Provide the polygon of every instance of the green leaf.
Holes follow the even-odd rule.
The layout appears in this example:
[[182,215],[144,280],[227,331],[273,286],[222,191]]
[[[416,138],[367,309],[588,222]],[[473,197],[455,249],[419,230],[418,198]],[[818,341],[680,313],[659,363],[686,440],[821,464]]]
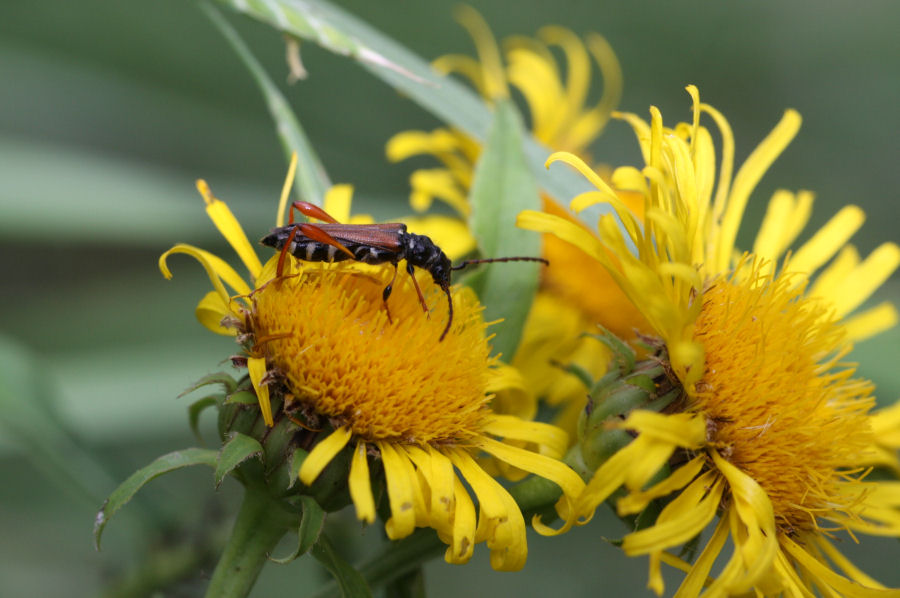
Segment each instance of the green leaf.
[[226,476],[243,463],[253,457],[261,457],[263,453],[263,448],[257,440],[239,432],[232,432],[228,439],[219,451],[215,469],[215,483],[217,488]]
[[311,553],[333,575],[339,586],[341,594],[344,598],[366,598],[371,596],[371,592],[363,576],[348,563],[336,552],[326,536],[322,534],[312,549]]
[[298,532],[298,545],[294,552],[283,558],[270,557],[269,560],[281,564],[286,564],[301,556],[311,549],[318,541],[324,525],[326,514],[319,504],[310,496],[300,496],[302,507],[302,515]]
[[264,96],[288,159],[296,152],[298,159],[298,166],[294,183],[297,193],[305,200],[321,207],[324,202],[325,193],[332,185],[322,164],[288,102],[247,46],[219,11],[204,1],[200,6],[230,44],[251,73]]
[[[484,141],[491,121],[490,111],[483,100],[472,90],[457,80],[437,74],[427,62],[368,24],[324,0],[270,0],[266,2],[248,2],[241,0],[219,0],[223,4],[286,33],[311,41],[337,54],[351,57],[376,76],[445,122],[463,131],[479,141]],[[534,139],[529,137],[524,144],[526,159],[540,186],[552,196],[564,202],[591,187],[581,176],[568,169],[558,167],[549,172],[543,165],[551,151]],[[598,210],[609,211],[610,207],[603,205]]]
[[99,551],[102,532],[110,518],[121,508],[146,484],[157,477],[171,471],[194,465],[206,465],[215,468],[217,454],[215,450],[195,448],[189,448],[161,456],[145,467],[135,472],[110,494],[96,517],[94,527],[94,535],[95,547]]
[[[471,228],[483,255],[489,258],[520,256],[540,256],[540,236],[515,228],[515,216],[524,209],[540,209],[540,199],[534,177],[527,167],[522,149],[522,122],[513,104],[508,99],[496,102],[493,124],[487,142],[476,166],[470,198],[472,207]],[[538,284],[539,264],[531,263],[482,265],[483,273],[474,279],[473,285],[485,307],[485,321],[504,320],[491,328],[495,332],[494,349],[508,361],[514,356]]]
[[189,407],[189,423],[190,427],[197,439],[202,441],[198,427],[199,422],[199,418],[202,412],[209,407],[216,405],[218,396],[212,395],[200,399],[192,403]]

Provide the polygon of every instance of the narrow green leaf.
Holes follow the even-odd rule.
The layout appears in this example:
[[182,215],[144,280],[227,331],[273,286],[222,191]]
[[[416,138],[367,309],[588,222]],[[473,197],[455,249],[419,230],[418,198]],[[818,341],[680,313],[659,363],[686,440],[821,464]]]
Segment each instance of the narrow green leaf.
[[[376,29],[325,0],[269,0],[265,2],[246,2],[242,0],[218,0],[237,11],[268,24],[280,31],[311,41],[337,54],[351,57],[376,76],[445,122],[465,132],[477,140],[484,141],[491,121],[490,112],[485,103],[474,91],[458,81],[437,74],[426,61]],[[523,145],[528,164],[542,189],[564,202],[591,187],[584,179],[569,169],[557,168],[548,171],[543,165],[551,151],[530,136]],[[603,205],[598,210],[607,212],[610,207]],[[600,212],[592,212],[592,218]]]
[[356,570],[336,552],[326,536],[322,534],[312,549],[311,554],[333,575],[339,586],[341,594],[344,598],[364,598],[371,597],[371,592],[363,576]]
[[225,476],[250,458],[263,456],[263,449],[260,443],[255,439],[239,432],[232,432],[229,438],[219,451],[215,469],[215,483],[217,487],[221,484]]
[[323,528],[326,516],[325,512],[311,496],[301,496],[300,500],[303,508],[300,524],[298,530],[298,544],[295,550],[288,557],[279,558],[269,557],[269,560],[279,564],[286,564],[301,556],[311,549],[319,539]]
[[[288,159],[295,152],[298,157],[298,166],[294,184],[297,193],[306,201],[322,206],[325,193],[331,185],[329,177],[292,109],[284,96],[234,29],[216,8],[203,1],[201,7],[230,44],[253,76],[265,99]],[[303,29],[308,36],[312,31],[308,29]]]
[[199,418],[202,412],[209,407],[214,406],[219,396],[213,395],[199,399],[191,404],[188,409],[189,413],[189,423],[190,427],[197,439],[202,441],[198,427],[199,423]]
[[[508,99],[496,102],[494,120],[487,142],[476,166],[470,198],[472,208],[471,227],[484,257],[540,256],[540,236],[515,228],[515,217],[521,210],[540,208],[540,199],[534,177],[527,167],[522,150],[522,122],[513,104]],[[483,271],[472,283],[485,307],[484,317],[487,321],[504,320],[490,329],[495,333],[494,348],[508,362],[514,356],[538,284],[539,263],[518,263],[483,265]]]
[[157,477],[171,471],[194,465],[207,465],[211,467],[216,467],[217,452],[209,449],[189,448],[161,456],[145,467],[135,472],[110,494],[95,519],[94,530],[95,547],[99,551],[102,532],[110,518],[122,507],[146,484]]

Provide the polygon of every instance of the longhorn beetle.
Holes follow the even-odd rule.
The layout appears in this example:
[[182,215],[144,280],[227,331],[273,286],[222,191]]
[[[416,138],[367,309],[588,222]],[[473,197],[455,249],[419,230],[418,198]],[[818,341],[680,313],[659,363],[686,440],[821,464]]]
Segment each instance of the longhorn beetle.
[[[446,255],[429,237],[408,232],[405,224],[395,223],[355,225],[339,223],[321,208],[306,202],[298,201],[292,203],[288,225],[272,229],[260,243],[281,250],[276,277],[282,277],[285,257],[288,252],[299,260],[328,262],[350,260],[371,264],[389,263],[394,266],[394,276],[382,293],[385,310],[396,278],[398,263],[406,259],[406,269],[411,277],[422,308],[427,313],[428,309],[414,274],[414,266],[428,271],[435,282],[448,297],[448,321],[438,341],[443,340],[450,328],[453,317],[453,307],[450,293],[451,271],[460,270],[470,265],[490,262],[535,261],[550,265],[546,259],[533,257],[512,257],[466,260],[454,266]],[[293,209],[323,223],[293,223]]]

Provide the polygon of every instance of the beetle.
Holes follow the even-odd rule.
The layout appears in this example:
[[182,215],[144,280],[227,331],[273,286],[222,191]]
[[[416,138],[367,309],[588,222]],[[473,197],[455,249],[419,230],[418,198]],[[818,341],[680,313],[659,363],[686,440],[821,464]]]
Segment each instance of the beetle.
[[[394,266],[394,276],[381,295],[386,309],[395,282],[399,261],[406,260],[406,270],[411,277],[422,308],[427,313],[428,309],[414,274],[415,266],[428,271],[439,288],[446,294],[448,302],[448,322],[440,337],[439,342],[444,339],[452,324],[453,308],[450,292],[451,272],[475,264],[495,262],[522,261],[541,262],[549,266],[548,260],[536,257],[512,257],[466,260],[454,266],[446,255],[429,237],[408,232],[404,223],[365,224],[341,224],[319,207],[304,201],[292,202],[289,225],[274,228],[259,242],[263,245],[281,250],[276,273],[277,278],[282,276],[286,254],[290,252],[295,258],[305,261],[328,262],[351,260],[373,265],[389,263]],[[322,221],[321,223],[293,223],[294,208],[309,217]]]

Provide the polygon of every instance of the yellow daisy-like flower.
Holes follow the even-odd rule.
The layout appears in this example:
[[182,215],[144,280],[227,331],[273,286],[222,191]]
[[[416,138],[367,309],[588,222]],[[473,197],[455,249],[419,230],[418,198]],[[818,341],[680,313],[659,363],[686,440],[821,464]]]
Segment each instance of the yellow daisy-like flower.
[[[870,596],[884,588],[853,565],[828,540],[838,530],[900,537],[900,482],[866,480],[869,464],[897,462],[885,453],[896,444],[897,408],[872,416],[872,384],[853,378],[854,368],[842,362],[853,342],[896,323],[897,310],[887,303],[848,318],[899,265],[900,248],[886,242],[863,261],[846,242],[862,223],[861,209],[846,207],[798,249],[788,252],[809,217],[812,194],[776,191],[751,254],[739,254],[734,244],[745,206],[755,185],[800,128],[800,115],[790,110],[732,177],[733,137],[727,122],[714,108],[702,103],[692,85],[694,121],[665,129],[660,112],[652,107],[650,124],[631,114],[618,115],[634,128],[647,165],[643,169],[617,168],[609,186],[576,156],[555,153],[548,162],[563,161],[577,168],[598,188],[572,200],[574,211],[598,202],[608,202],[615,210],[599,220],[599,238],[550,213],[522,212],[519,226],[554,234],[582,248],[607,269],[647,319],[664,345],[663,357],[684,393],[661,413],[637,410],[606,426],[630,431],[635,439],[599,466],[575,509],[585,517],[621,486],[628,492],[615,504],[620,515],[639,513],[655,499],[670,497],[654,524],[626,536],[622,547],[628,555],[650,555],[650,588],[663,592],[660,562],[668,562],[688,572],[676,596],[728,595],[752,592],[806,596],[814,589],[823,595]],[[719,514],[718,524],[693,566],[666,552],[698,536]],[[623,204],[613,188],[640,192],[645,202],[643,223]],[[703,112],[713,118],[724,140],[719,170],[710,132],[699,123]],[[714,580],[708,577],[730,537],[731,551]]]
[[[215,290],[202,299],[196,311],[201,322],[215,332],[235,334],[248,350],[247,365],[263,418],[270,427],[281,414],[272,413],[270,393],[277,393],[286,406],[300,405],[334,430],[322,433],[299,470],[300,481],[310,486],[345,446],[353,446],[347,485],[359,519],[371,523],[377,515],[369,471],[373,461],[384,472],[391,515],[384,528],[391,539],[403,538],[421,526],[433,527],[448,546],[445,559],[453,564],[469,561],[476,543],[485,542],[490,550],[493,568],[514,571],[523,567],[527,553],[524,518],[510,494],[478,465],[476,458],[481,452],[509,465],[550,479],[564,489],[559,511],[571,514],[573,500],[585,487],[579,476],[559,460],[568,443],[565,432],[553,426],[493,413],[489,407],[492,394],[515,382],[515,372],[492,359],[477,297],[467,288],[451,289],[455,315],[446,337],[439,342],[449,311],[443,294],[427,272],[417,278],[430,312],[424,315],[410,277],[396,280],[387,311],[381,294],[394,275],[394,268],[353,263],[333,264],[288,260],[289,271],[277,276],[278,254],[262,264],[227,205],[213,196],[204,181],[197,182],[210,217],[249,271],[249,283],[218,257],[190,245],[177,245],[161,256],[160,267],[166,277],[171,277],[166,261],[174,253],[189,253],[205,267]],[[338,219],[348,220],[351,188],[337,185],[328,192],[325,209]],[[281,226],[295,162],[285,184],[276,222]],[[478,516],[471,494],[477,498]]]
[[[591,32],[583,41],[571,31],[554,25],[540,28],[535,39],[519,35],[505,40],[502,55],[486,23],[474,9],[461,5],[456,16],[474,40],[479,59],[457,54],[440,57],[433,64],[438,71],[462,75],[488,100],[509,96],[508,85],[518,90],[526,101],[532,134],[550,148],[586,156],[587,147],[602,132],[622,93],[622,73],[614,52],[604,38]],[[542,254],[553,266],[542,272],[541,286],[525,328],[513,364],[524,373],[527,388],[550,404],[566,406],[557,423],[571,430],[584,403],[585,389],[580,380],[559,367],[572,362],[597,377],[603,373],[607,360],[602,343],[582,333],[596,333],[598,322],[626,339],[634,339],[636,330],[650,330],[639,313],[604,270],[587,270],[581,266],[593,259],[577,248],[545,234]],[[429,209],[435,199],[449,204],[463,220],[469,217],[468,195],[481,145],[457,129],[441,128],[430,131],[405,131],[394,136],[387,144],[387,156],[395,162],[426,153],[438,159],[442,167],[416,170],[411,176],[411,205],[417,212]],[[603,91],[595,105],[586,105],[591,79],[592,59],[602,73]],[[549,197],[543,197],[544,209],[577,222],[565,209]],[[557,47],[565,57],[565,75],[552,51]],[[475,248],[475,240],[470,237],[469,251]]]

